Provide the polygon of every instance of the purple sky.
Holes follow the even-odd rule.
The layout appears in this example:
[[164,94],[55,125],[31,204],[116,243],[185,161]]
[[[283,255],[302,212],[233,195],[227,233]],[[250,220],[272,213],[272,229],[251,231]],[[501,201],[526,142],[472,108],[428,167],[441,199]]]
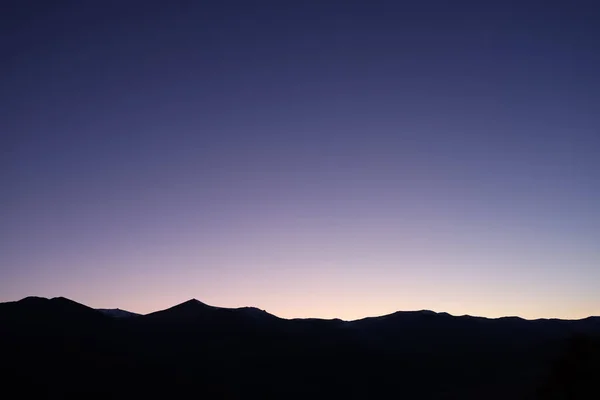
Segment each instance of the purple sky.
[[144,313],[168,307],[193,297],[217,306],[256,306],[283,317],[337,317],[349,319],[401,310],[429,309],[463,315],[579,318],[600,313],[600,8],[595,1],[192,1],[14,1],[1,13],[0,116],[0,301],[17,300],[28,295],[65,296],[93,307],[116,307]]

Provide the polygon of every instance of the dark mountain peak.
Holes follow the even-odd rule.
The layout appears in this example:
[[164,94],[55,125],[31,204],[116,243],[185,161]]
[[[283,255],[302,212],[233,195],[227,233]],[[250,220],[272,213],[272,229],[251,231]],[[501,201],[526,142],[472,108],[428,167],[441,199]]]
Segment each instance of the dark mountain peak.
[[189,300],[170,308],[173,309],[177,308],[184,309],[202,309],[215,308],[194,298],[193,298]]
[[162,321],[169,321],[175,324],[190,324],[203,327],[203,329],[220,329],[224,326],[230,326],[234,325],[245,326],[254,326],[258,323],[275,321],[280,319],[279,318],[260,309],[255,307],[225,308],[208,305],[196,299],[192,299],[170,308],[143,316],[142,319],[155,322]]
[[195,298],[193,298],[181,304],[187,304],[202,305],[206,305],[206,304],[200,301]]
[[62,297],[49,299],[47,298],[30,296],[16,302],[2,304],[2,308],[3,314],[0,318],[4,319],[6,323],[14,324],[14,326],[24,326],[51,327],[51,329],[63,329],[60,327],[69,326],[76,328],[82,327],[89,323],[101,323],[105,317],[100,313],[89,307],[66,298]]
[[217,308],[206,304],[194,298],[169,308],[148,314],[146,315],[153,318],[159,317],[164,318],[184,319],[197,317],[204,315],[212,310],[217,310]]
[[21,305],[25,305],[29,307],[50,307],[54,308],[59,307],[69,307],[83,309],[91,309],[91,308],[82,304],[69,299],[64,297],[56,297],[49,299],[49,298],[34,296],[28,296],[19,301],[14,303]]
[[43,297],[33,296],[29,296],[15,303],[23,306],[34,307],[64,308],[65,307],[84,309],[92,309],[89,307],[64,297],[55,297],[50,299]]
[[16,303],[25,304],[41,304],[46,302],[50,300],[47,298],[36,296],[28,296],[16,302]]

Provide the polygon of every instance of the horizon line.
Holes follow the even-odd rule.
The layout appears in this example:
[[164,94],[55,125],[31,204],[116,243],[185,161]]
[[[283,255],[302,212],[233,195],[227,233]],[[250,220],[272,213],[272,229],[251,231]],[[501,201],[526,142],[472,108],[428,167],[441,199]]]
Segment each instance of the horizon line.
[[466,314],[458,315],[443,311],[437,311],[428,309],[408,310],[398,310],[390,313],[363,317],[349,320],[340,318],[301,317],[287,318],[278,316],[256,306],[226,307],[215,306],[203,302],[194,298],[189,299],[166,308],[157,310],[147,313],[138,313],[118,307],[117,308],[91,307],[85,304],[63,296],[47,297],[31,295],[24,297],[19,300],[2,302],[0,304],[20,302],[27,299],[41,299],[48,300],[65,299],[95,310],[118,310],[127,312],[141,316],[146,316],[158,312],[165,311],[178,306],[194,301],[213,308],[233,310],[247,308],[252,308],[260,310],[280,319],[289,320],[307,319],[318,320],[339,320],[345,322],[351,322],[374,318],[380,318],[399,313],[423,313],[427,312],[434,313],[438,315],[443,314],[456,318],[465,318],[465,317],[491,320],[510,319],[508,318],[519,319],[525,321],[581,321],[593,318],[600,318],[600,315],[590,315],[586,317],[573,319],[565,318],[526,318],[515,315],[509,315],[497,317],[490,317]]

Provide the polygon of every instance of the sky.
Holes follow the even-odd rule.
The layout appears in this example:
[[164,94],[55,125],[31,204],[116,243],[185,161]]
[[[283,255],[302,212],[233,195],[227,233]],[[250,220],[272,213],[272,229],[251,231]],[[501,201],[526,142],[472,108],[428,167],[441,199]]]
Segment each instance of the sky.
[[577,318],[600,314],[600,24],[600,6],[594,1],[384,1],[378,0],[230,1],[48,1],[9,0],[0,17],[0,302],[31,296],[64,296],[89,306],[149,313],[195,298],[217,307],[255,306],[282,317],[362,318],[404,310],[429,309],[459,315]]

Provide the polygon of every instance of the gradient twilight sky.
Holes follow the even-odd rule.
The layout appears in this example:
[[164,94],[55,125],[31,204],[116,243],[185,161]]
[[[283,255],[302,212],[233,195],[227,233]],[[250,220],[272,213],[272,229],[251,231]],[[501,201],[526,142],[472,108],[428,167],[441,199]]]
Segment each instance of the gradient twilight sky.
[[16,300],[29,295],[64,296],[93,307],[121,308],[146,314],[194,298],[219,307],[256,306],[283,317],[337,317],[348,319],[406,310],[429,309],[463,315],[579,318],[600,313],[600,5],[595,1],[374,1],[172,1],[44,1],[10,0],[0,14],[1,49],[0,98],[0,301]]

